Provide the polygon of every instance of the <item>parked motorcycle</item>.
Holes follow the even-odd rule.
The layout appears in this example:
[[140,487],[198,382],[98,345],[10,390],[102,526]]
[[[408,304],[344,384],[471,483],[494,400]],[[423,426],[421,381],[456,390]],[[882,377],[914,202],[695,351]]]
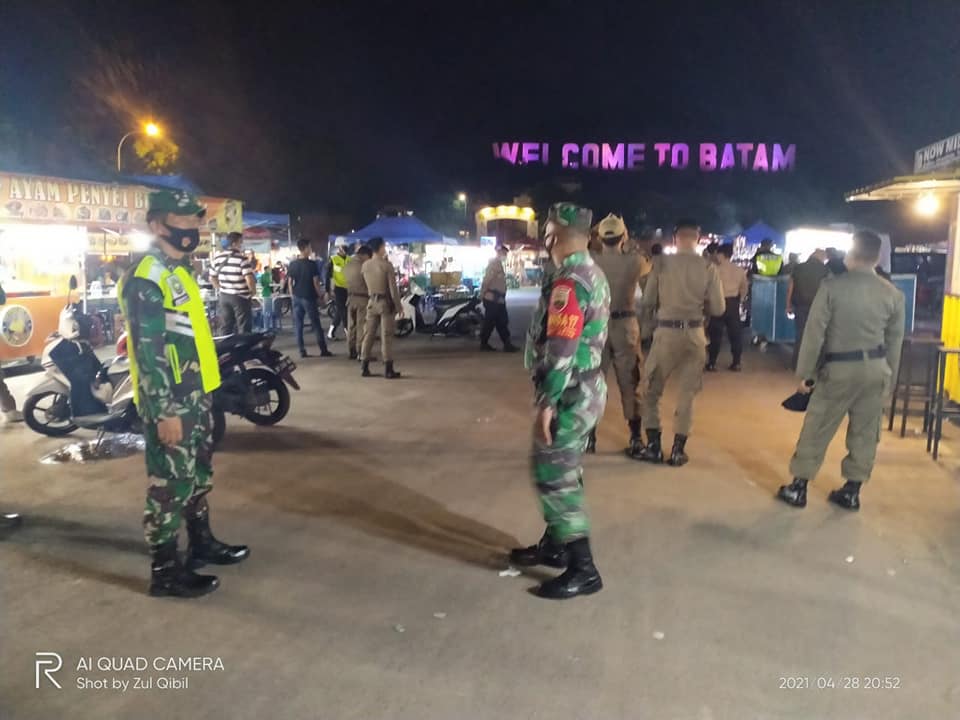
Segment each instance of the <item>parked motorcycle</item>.
[[444,335],[474,335],[478,334],[484,319],[481,302],[478,296],[474,296],[465,301],[454,304],[445,311],[436,324],[436,333]]
[[291,400],[288,385],[297,390],[301,388],[292,375],[297,365],[287,356],[271,348],[275,338],[272,333],[253,333],[230,336],[216,339],[222,383],[220,388],[214,392],[214,412],[215,422],[226,413],[238,415],[257,425],[266,426],[277,424],[288,414]]
[[416,330],[420,332],[428,332],[432,329],[427,326],[423,316],[422,307],[426,293],[417,283],[411,283],[408,290],[401,298],[401,308],[403,312],[403,317],[397,321],[395,333],[396,337],[405,337]]

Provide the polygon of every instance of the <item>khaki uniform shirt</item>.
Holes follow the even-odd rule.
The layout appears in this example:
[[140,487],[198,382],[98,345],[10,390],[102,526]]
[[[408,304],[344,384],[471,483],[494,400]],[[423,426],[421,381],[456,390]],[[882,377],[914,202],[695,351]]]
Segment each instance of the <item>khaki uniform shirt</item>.
[[724,296],[716,266],[693,252],[682,252],[675,255],[663,255],[647,282],[642,302],[645,315],[656,310],[659,321],[689,321],[702,320],[705,312],[712,317],[723,315],[725,308]]
[[364,263],[361,270],[363,279],[370,295],[378,295],[390,297],[394,311],[399,311],[401,305],[399,291],[397,284],[395,270],[391,263],[385,258],[375,256]]
[[592,254],[594,262],[603,270],[609,284],[611,297],[610,311],[619,313],[636,311],[636,294],[643,267],[641,256],[636,254],[625,254],[618,249],[604,247],[602,252]]
[[362,268],[365,262],[364,258],[354,255],[346,264],[343,271],[346,280],[346,284],[349,294],[363,296],[368,294],[367,286],[363,278],[362,272]]
[[739,297],[741,300],[746,297],[748,286],[746,271],[742,268],[729,261],[722,261],[717,265],[717,269],[725,298]]
[[883,346],[886,350],[886,360],[895,378],[898,369],[904,332],[905,312],[903,294],[890,282],[880,277],[872,270],[858,269],[824,279],[811,307],[798,357],[797,376],[804,380],[816,378],[822,354],[871,350]]
[[481,287],[481,299],[501,303],[505,302],[505,298],[507,290],[505,270],[502,263],[499,258],[494,258],[488,264]]

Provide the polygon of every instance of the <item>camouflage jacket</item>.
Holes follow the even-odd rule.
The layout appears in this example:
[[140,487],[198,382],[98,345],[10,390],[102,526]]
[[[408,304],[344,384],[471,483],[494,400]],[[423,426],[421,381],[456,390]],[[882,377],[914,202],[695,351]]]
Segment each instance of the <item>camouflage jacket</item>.
[[[203,388],[198,354],[194,340],[190,336],[167,332],[163,294],[159,286],[150,280],[134,277],[136,263],[123,278],[122,291],[129,334],[127,348],[135,356],[139,378],[139,411],[144,420],[151,422],[189,413],[196,402],[196,393],[203,394]],[[155,246],[148,252],[171,271],[180,265],[193,271],[188,257],[178,261],[170,258]],[[175,382],[175,373],[179,374],[179,382]],[[176,359],[176,369],[170,360]]]
[[610,290],[605,276],[586,251],[567,257],[544,288],[529,331],[525,351],[525,364],[533,373],[537,407],[556,407],[564,391],[579,384],[581,376],[598,371],[607,336],[610,307]]

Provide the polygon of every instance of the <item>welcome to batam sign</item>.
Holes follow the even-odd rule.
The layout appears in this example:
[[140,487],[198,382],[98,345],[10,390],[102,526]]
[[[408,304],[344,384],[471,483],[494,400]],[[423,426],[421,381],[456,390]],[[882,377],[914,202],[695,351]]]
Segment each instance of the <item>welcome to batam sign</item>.
[[653,143],[564,143],[559,146],[559,152],[547,142],[494,142],[493,147],[494,157],[514,165],[549,165],[557,160],[563,169],[586,169],[612,171],[639,170],[649,166],[682,170],[693,167],[705,172],[741,170],[755,172],[784,172],[793,170],[796,162],[796,146],[792,144],[743,142],[731,143],[701,143],[697,144],[661,142]]

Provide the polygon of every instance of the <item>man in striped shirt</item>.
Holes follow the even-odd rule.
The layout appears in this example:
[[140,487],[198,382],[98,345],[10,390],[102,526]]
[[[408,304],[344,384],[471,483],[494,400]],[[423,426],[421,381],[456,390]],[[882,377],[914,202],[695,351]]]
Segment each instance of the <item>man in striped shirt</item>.
[[243,238],[242,233],[233,232],[228,235],[229,248],[214,260],[210,276],[212,283],[220,294],[219,306],[220,312],[221,334],[230,335],[240,332],[249,334],[252,330],[252,298],[256,288],[256,281],[253,265],[242,251]]

